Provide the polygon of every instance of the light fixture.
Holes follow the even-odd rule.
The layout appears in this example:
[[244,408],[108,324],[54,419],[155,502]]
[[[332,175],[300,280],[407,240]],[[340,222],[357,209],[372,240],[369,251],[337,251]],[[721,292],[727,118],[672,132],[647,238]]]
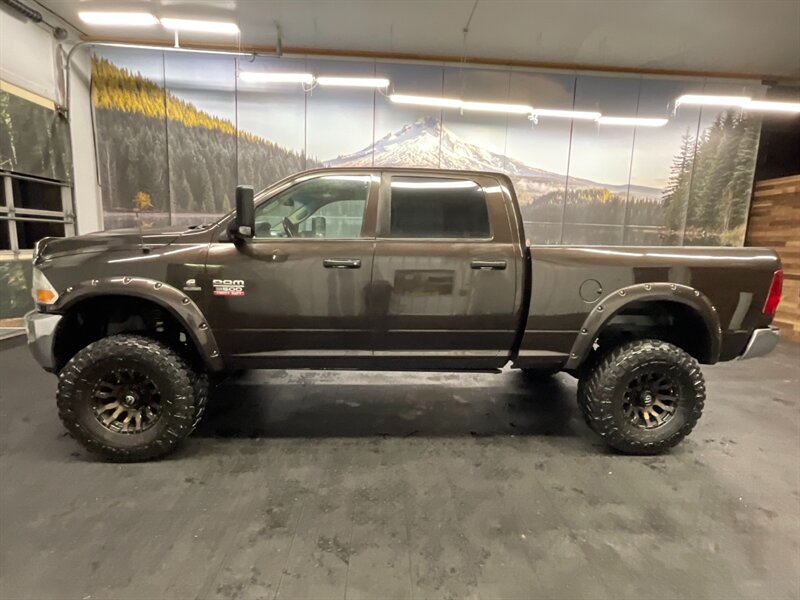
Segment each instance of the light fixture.
[[602,116],[597,120],[599,124],[606,125],[624,125],[631,126],[654,127],[660,127],[665,125],[669,122],[667,118],[653,118],[631,117]]
[[421,96],[413,96],[398,94],[393,94],[388,97],[395,103],[462,109],[462,110],[468,110],[518,114],[530,114],[533,108],[527,105],[497,103],[474,101],[466,101],[455,98],[429,97]]
[[800,113],[800,103],[794,102],[784,102],[757,100],[751,100],[743,105],[744,110],[757,111],[775,112],[796,113]]
[[144,12],[106,12],[82,11],[77,14],[83,22],[93,25],[128,26],[150,26],[158,24],[158,20],[154,15]]
[[600,112],[586,111],[579,111],[555,109],[547,109],[535,108],[532,112],[534,119],[541,117],[551,117],[584,120],[591,120],[596,121],[602,116]]
[[189,31],[194,32],[216,33],[227,34],[237,34],[241,31],[236,23],[219,21],[212,21],[174,18],[161,18],[160,21],[164,27],[177,31],[185,32]]
[[532,107],[527,105],[481,102],[480,102],[463,101],[461,107],[466,110],[470,110],[517,114],[529,114],[533,111]]
[[751,101],[751,97],[741,96],[711,95],[695,94],[681,95],[675,102],[676,108],[683,104],[690,105],[713,106],[735,106],[742,107]]
[[458,108],[462,107],[463,100],[451,98],[416,96],[410,95],[392,94],[389,97],[392,102],[402,104],[408,104],[426,106]]
[[385,88],[389,86],[390,82],[387,78],[367,78],[345,77],[321,76],[316,78],[316,82],[323,86],[363,87],[372,88]]
[[301,83],[309,85],[313,82],[314,78],[312,74],[308,73],[274,72],[265,72],[243,71],[239,73],[239,77],[242,81],[258,83]]

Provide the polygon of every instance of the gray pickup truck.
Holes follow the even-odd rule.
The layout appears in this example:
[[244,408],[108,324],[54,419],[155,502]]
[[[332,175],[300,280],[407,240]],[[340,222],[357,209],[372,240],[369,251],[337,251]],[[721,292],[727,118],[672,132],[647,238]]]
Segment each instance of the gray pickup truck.
[[68,431],[87,448],[111,460],[146,460],[171,452],[198,424],[208,399],[209,378],[236,369],[287,368],[496,371],[505,366],[544,375],[562,370],[579,378],[578,401],[589,427],[621,452],[651,454],[673,447],[694,428],[705,403],[705,384],[699,365],[766,354],[779,340],[771,323],[781,294],[782,270],[776,253],[761,248],[631,247],[540,247],[527,245],[519,208],[510,178],[496,173],[417,169],[325,169],[300,173],[254,196],[251,188],[236,188],[236,210],[212,224],[174,231],[122,230],[39,242],[34,253],[33,295],[37,308],[26,316],[30,350],[45,369],[58,375],[57,409]]

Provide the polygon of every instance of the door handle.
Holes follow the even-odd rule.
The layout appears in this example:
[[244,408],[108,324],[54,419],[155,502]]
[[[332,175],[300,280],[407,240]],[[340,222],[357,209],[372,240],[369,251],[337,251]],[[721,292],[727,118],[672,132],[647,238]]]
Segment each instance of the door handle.
[[356,269],[361,267],[361,259],[338,259],[330,258],[323,260],[323,265],[325,268],[348,269]]
[[481,270],[502,270],[506,269],[507,264],[505,260],[480,260],[476,259],[471,261],[471,268]]

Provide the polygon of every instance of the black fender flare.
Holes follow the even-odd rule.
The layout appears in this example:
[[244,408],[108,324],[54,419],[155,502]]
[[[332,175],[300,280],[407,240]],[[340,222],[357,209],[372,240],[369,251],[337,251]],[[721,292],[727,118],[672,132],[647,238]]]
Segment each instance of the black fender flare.
[[632,285],[619,289],[600,300],[587,316],[573,345],[565,369],[577,369],[586,357],[605,324],[626,306],[633,302],[666,300],[686,305],[693,309],[699,314],[706,326],[710,341],[710,364],[717,362],[720,352],[722,333],[720,321],[716,308],[707,296],[693,287],[681,284],[664,282],[652,282]]
[[153,302],[168,311],[184,328],[191,338],[200,356],[211,371],[221,371],[224,365],[216,340],[201,310],[189,296],[169,284],[149,278],[130,276],[115,276],[89,280],[67,288],[52,307],[51,312],[64,313],[79,302],[92,297],[101,297],[106,295],[127,296],[139,298]]

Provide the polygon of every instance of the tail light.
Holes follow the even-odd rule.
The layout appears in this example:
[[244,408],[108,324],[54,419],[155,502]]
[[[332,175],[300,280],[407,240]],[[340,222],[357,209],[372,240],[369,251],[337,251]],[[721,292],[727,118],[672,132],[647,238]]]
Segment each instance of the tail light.
[[767,297],[762,311],[764,315],[774,316],[777,310],[781,298],[783,283],[783,269],[780,269],[774,272]]

